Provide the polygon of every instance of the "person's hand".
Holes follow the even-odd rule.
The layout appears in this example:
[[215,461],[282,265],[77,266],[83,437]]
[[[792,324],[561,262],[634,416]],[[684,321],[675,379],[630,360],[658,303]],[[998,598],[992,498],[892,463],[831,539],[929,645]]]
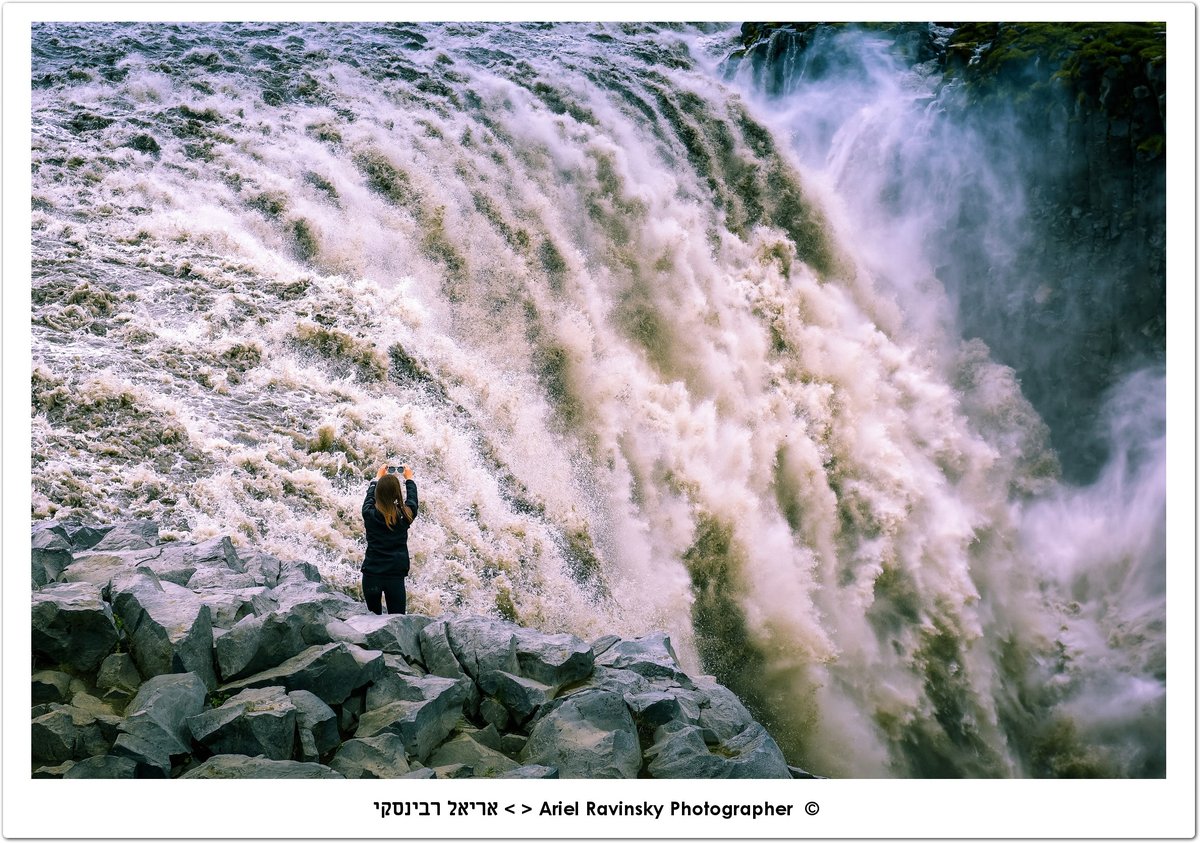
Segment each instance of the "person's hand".
[[381,479],[387,472],[387,464],[385,464],[380,466],[376,476],[376,480]]
[[413,471],[411,466],[406,465],[404,469],[404,478],[407,480],[411,480],[413,477]]

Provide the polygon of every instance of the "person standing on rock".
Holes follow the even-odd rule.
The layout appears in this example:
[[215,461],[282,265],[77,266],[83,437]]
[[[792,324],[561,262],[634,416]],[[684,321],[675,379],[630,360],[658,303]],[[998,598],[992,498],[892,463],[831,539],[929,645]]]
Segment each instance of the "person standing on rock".
[[[406,610],[405,578],[409,571],[410,564],[407,542],[408,530],[418,511],[418,496],[411,466],[402,467],[383,465],[368,486],[362,508],[367,544],[362,570],[362,586],[365,602],[372,613],[381,614],[384,600],[389,614],[404,614]],[[405,489],[401,488],[400,473],[402,469]]]

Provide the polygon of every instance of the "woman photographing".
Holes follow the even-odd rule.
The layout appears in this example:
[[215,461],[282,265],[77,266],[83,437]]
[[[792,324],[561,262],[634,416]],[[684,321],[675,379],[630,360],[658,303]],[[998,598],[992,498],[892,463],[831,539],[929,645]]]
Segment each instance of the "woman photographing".
[[[408,529],[418,512],[418,497],[411,467],[383,465],[368,486],[362,509],[366,533],[367,547],[362,568],[362,586],[365,602],[372,613],[381,614],[384,600],[389,614],[404,614],[406,610],[405,580],[410,566],[407,544]],[[404,478],[403,489],[401,483],[401,470]]]

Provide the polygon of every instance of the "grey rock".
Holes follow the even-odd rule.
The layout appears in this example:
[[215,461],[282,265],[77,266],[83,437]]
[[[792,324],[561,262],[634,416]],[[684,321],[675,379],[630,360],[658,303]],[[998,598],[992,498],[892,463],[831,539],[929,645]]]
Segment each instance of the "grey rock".
[[789,764],[788,769],[793,779],[824,779],[825,777],[813,774],[801,768],[790,765]]
[[656,743],[645,753],[650,760],[647,769],[653,778],[790,778],[791,774],[779,748],[759,724],[753,724],[742,733],[711,748],[704,741],[702,728],[696,726],[678,725],[673,729],[660,729],[656,734]]
[[239,555],[242,561],[244,572],[252,577],[256,585],[268,588],[273,588],[277,585],[282,564],[279,559],[256,549],[251,548],[239,551]]
[[501,735],[500,747],[499,748],[503,753],[511,758],[518,758],[528,741],[527,736],[512,733]]
[[205,709],[206,687],[200,677],[193,673],[159,675],[144,682],[126,708],[122,730],[160,746],[168,756],[187,754],[191,746],[191,733],[187,726],[187,720]]
[[32,647],[35,654],[84,673],[93,672],[105,657],[116,647],[119,637],[112,610],[102,598],[100,589],[88,583],[53,583],[32,594]]
[[740,734],[754,722],[750,713],[733,692],[718,683],[712,677],[700,676],[694,679],[695,688],[702,696],[702,706],[698,721],[700,726],[710,730],[722,741],[729,740]]
[[106,657],[100,666],[96,681],[97,688],[104,693],[104,699],[128,699],[134,696],[143,682],[130,653],[113,653]]
[[[228,630],[247,616],[266,616],[277,609],[277,605],[268,593],[267,589],[261,586],[228,588],[214,586],[205,588],[199,595],[200,602],[209,607],[211,620],[213,627]],[[189,589],[194,589],[195,576],[189,583]],[[234,578],[244,576],[240,574],[233,574]]]
[[698,723],[700,713],[699,706],[686,698],[682,699],[676,694],[662,690],[654,690],[643,693],[623,695],[625,700],[639,726],[652,730],[673,720],[693,724]]
[[344,701],[340,707],[339,713],[338,726],[341,733],[351,733],[356,730],[360,716],[366,709],[365,701],[366,691],[360,690],[354,693]]
[[231,570],[214,567],[197,568],[184,585],[194,591],[213,589],[247,589],[260,587],[252,575]]
[[147,677],[179,672],[194,672],[211,690],[217,683],[213,662],[213,636],[209,609],[194,593],[173,583],[159,581],[157,576],[142,566],[130,574],[114,579],[112,586],[113,610],[122,621],[131,653],[140,673]]
[[274,587],[268,590],[267,595],[276,602],[279,612],[290,613],[307,604],[314,604],[319,611],[308,610],[314,624],[319,621],[320,629],[305,630],[305,636],[327,636],[326,625],[331,619],[345,620],[362,612],[362,604],[345,594],[334,590],[330,586],[302,578],[294,578],[290,580],[283,579]]
[[519,724],[523,723],[543,705],[550,700],[553,688],[528,678],[497,670],[492,670],[483,674],[479,681],[479,685],[482,691],[501,703],[515,721]]
[[159,543],[159,529],[157,524],[150,520],[139,520],[114,526],[92,549],[98,551],[112,551],[135,550],[152,547]]
[[514,768],[506,772],[498,774],[495,778],[514,779],[559,779],[558,768],[541,765],[522,765]]
[[134,570],[146,555],[155,555],[159,551],[152,549],[148,551],[144,549],[135,551],[92,551],[75,553],[72,561],[63,569],[59,580],[66,582],[89,582],[107,591],[114,579],[128,574]]
[[519,627],[515,633],[519,674],[555,689],[584,679],[592,673],[595,657],[591,648],[577,637],[567,634],[548,634]]
[[472,734],[461,734],[440,745],[429,758],[427,763],[435,769],[454,764],[461,764],[471,767],[475,776],[484,777],[493,777],[513,770],[520,766],[500,752],[481,743]]
[[469,765],[458,763],[437,767],[430,768],[438,779],[454,779],[473,778],[475,775],[474,769]]
[[180,777],[187,779],[309,779],[344,778],[341,774],[324,765],[316,763],[266,759],[227,754],[213,756]]
[[322,607],[315,603],[300,603],[285,611],[274,611],[264,616],[246,616],[231,627],[228,633],[218,639],[215,646],[218,671],[225,681],[247,676],[267,670],[299,654],[312,646],[330,643],[326,631],[328,621]]
[[[181,542],[158,545],[155,553],[145,552],[137,563],[154,571],[161,581],[174,583],[181,586],[191,587],[190,582],[198,573],[207,569],[215,570],[218,576],[228,573],[242,573],[243,567],[228,535],[193,544]],[[240,587],[255,585],[253,578],[247,576]]]
[[69,760],[79,760],[108,751],[110,743],[105,740],[101,725],[91,712],[69,705],[53,706],[51,711],[32,720],[32,756],[34,760],[56,764]]
[[480,716],[488,723],[492,725],[496,728],[502,730],[508,726],[510,719],[509,713],[502,703],[492,697],[488,697],[481,700],[479,707]]
[[305,690],[297,690],[287,694],[296,709],[297,734],[300,750],[300,761],[319,761],[340,744],[337,714],[327,704],[314,694]]
[[70,522],[63,522],[62,527],[67,539],[75,550],[87,550],[92,548],[102,540],[114,527],[110,526],[93,526]]
[[523,763],[557,767],[563,778],[633,778],[637,776],[642,764],[640,746],[635,724],[621,696],[611,691],[588,689],[556,701],[535,723],[519,759]]
[[34,705],[45,703],[64,703],[69,701],[71,694],[70,688],[72,677],[66,673],[54,670],[43,670],[32,673],[32,693],[31,700]]
[[366,709],[371,710],[398,700],[418,700],[427,699],[445,687],[446,678],[430,675],[422,676],[396,669],[396,660],[403,661],[402,657],[385,654],[384,659],[386,668],[382,675],[371,684],[366,693]]
[[648,678],[667,678],[678,682],[686,687],[691,684],[689,679],[679,667],[678,659],[671,645],[669,637],[664,632],[653,632],[632,640],[622,640],[612,645],[596,658],[596,664],[614,668],[628,670]]
[[65,772],[62,778],[67,779],[133,779],[138,765],[133,759],[106,754],[89,757],[78,762]]
[[427,696],[419,700],[398,700],[366,712],[360,717],[355,737],[365,738],[385,733],[398,734],[403,740],[408,753],[424,762],[435,747],[443,741],[455,727],[462,715],[466,695],[463,685],[457,680],[428,676],[423,679],[422,692]]
[[303,561],[281,561],[278,578],[280,583],[293,582],[304,582],[321,583],[321,577],[318,568],[314,564]]
[[162,743],[151,737],[147,737],[142,734],[127,731],[120,734],[111,749],[111,754],[117,757],[128,759],[134,766],[134,778],[169,778],[172,767],[171,754]]
[[[289,690],[310,690],[330,706],[340,704],[356,689],[365,685],[383,672],[382,653],[377,653],[364,664],[358,653],[365,652],[344,643],[339,642],[309,647],[297,655],[270,669],[221,686],[221,692],[236,693],[246,688],[280,685]],[[229,635],[221,637],[222,642]]]
[[445,621],[437,620],[425,626],[419,634],[422,662],[429,673],[438,676],[457,679],[465,678],[470,679],[455,655],[447,635],[447,625]]
[[347,618],[344,623],[350,632],[361,635],[363,642],[368,648],[402,656],[408,661],[420,661],[422,657],[420,642],[420,632],[434,620],[423,615],[386,615],[360,614]]
[[33,525],[31,538],[32,546],[31,558],[32,580],[34,586],[39,587],[58,580],[64,570],[73,560],[72,547],[61,527],[54,522],[40,522]]
[[246,688],[216,708],[188,717],[187,724],[194,739],[216,754],[260,756],[276,760],[288,760],[292,758],[296,735],[297,718],[295,706],[281,685],[261,688]]
[[622,640],[619,636],[610,634],[601,637],[590,643],[590,647],[597,658],[615,644]]
[[348,779],[382,779],[403,777],[411,772],[405,753],[404,741],[397,734],[385,733],[372,737],[350,739],[341,745],[329,766],[341,773]]
[[520,628],[514,624],[489,618],[471,617],[447,622],[447,635],[453,654],[467,675],[477,680],[485,673],[492,671],[502,671],[513,674],[520,672],[517,657],[517,632]]

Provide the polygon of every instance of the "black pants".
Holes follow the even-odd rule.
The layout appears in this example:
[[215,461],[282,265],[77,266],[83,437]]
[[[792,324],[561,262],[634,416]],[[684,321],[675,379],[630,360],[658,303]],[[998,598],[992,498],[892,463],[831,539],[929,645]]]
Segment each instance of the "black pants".
[[388,614],[406,614],[405,576],[389,576],[363,573],[362,587],[365,601],[369,610],[375,614],[382,614],[382,601],[386,600]]

